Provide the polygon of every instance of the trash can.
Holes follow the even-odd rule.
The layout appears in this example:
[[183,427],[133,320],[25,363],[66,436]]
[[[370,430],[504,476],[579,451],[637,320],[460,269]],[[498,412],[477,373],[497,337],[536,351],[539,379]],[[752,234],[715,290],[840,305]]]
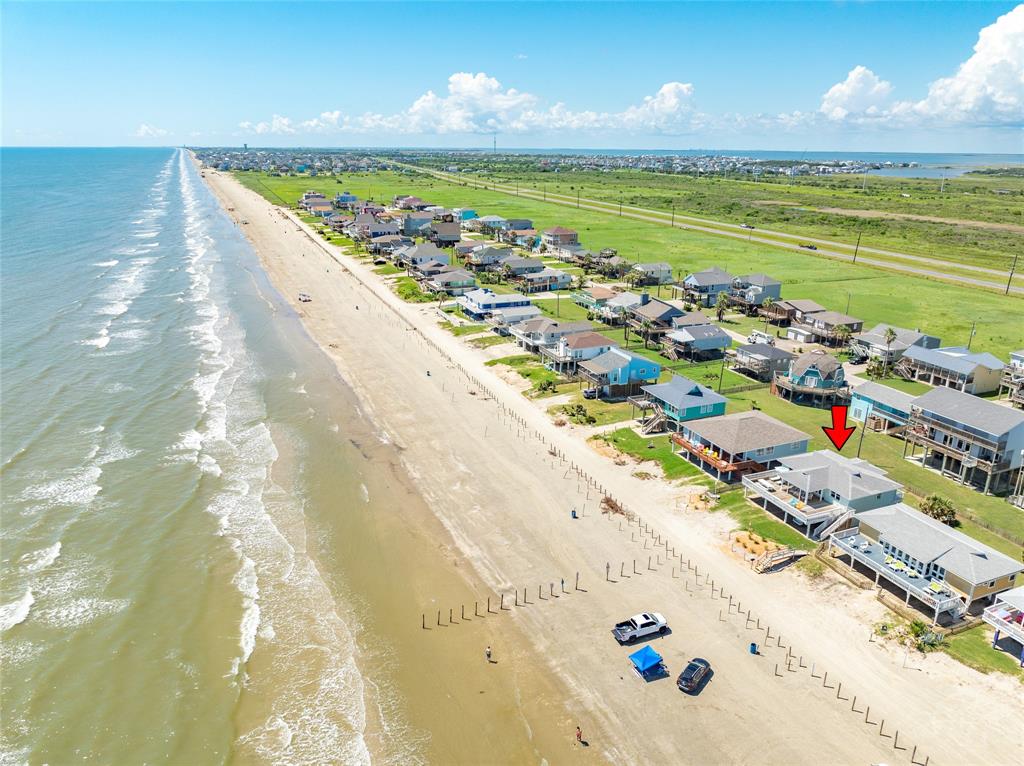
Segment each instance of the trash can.
[[754,655],[758,655],[758,651],[757,644],[753,642],[749,644],[749,650],[750,654]]
[[577,513],[575,509],[572,509],[571,514],[571,518],[573,519],[577,519]]

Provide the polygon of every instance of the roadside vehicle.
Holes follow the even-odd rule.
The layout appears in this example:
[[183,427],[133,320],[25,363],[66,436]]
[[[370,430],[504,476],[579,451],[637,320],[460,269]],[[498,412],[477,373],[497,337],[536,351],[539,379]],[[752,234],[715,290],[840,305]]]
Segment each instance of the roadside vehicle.
[[583,390],[583,399],[596,399],[599,393],[597,388],[589,388]]
[[746,340],[748,344],[753,344],[757,343],[766,344],[774,346],[776,342],[776,338],[769,334],[759,330],[753,330],[747,338]]
[[700,658],[693,658],[684,669],[677,680],[677,686],[681,691],[688,692],[692,692],[699,688],[700,685],[710,671],[710,664],[707,660]]
[[754,226],[749,224],[744,223],[739,226],[742,228],[750,230],[754,230],[755,228]]
[[817,248],[814,244],[804,243],[799,245],[799,247],[810,250],[817,250]]
[[301,302],[311,302],[312,298],[309,294],[301,291],[298,295],[298,300]]
[[653,635],[664,635],[668,630],[667,620],[659,613],[641,613],[615,625],[612,631],[613,635],[620,644],[628,644],[645,637]]

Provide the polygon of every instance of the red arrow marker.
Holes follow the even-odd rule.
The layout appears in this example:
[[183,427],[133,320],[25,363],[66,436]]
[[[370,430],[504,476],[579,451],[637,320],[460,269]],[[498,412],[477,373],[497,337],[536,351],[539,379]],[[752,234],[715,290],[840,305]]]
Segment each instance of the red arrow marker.
[[837,450],[841,450],[855,430],[856,427],[847,427],[846,424],[848,407],[845,405],[835,405],[831,407],[832,423],[832,427],[823,426],[822,429],[828,437]]

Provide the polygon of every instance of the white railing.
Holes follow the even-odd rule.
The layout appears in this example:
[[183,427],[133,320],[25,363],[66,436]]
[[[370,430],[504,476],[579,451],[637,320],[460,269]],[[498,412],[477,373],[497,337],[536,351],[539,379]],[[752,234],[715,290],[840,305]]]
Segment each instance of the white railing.
[[983,610],[982,618],[988,625],[1008,635],[1024,645],[1024,625],[1007,618],[1007,616],[1014,618],[1019,615],[1021,611],[1004,603],[997,603]]
[[[831,518],[839,511],[840,507],[834,504],[821,505],[816,507],[809,503],[804,503],[804,508],[799,508],[784,501],[774,493],[765,488],[760,482],[765,481],[773,482],[778,479],[778,475],[774,470],[752,474],[748,474],[742,478],[742,484],[769,502],[777,509],[804,522],[805,526],[826,521]],[[777,491],[790,492],[783,486],[779,486]]]

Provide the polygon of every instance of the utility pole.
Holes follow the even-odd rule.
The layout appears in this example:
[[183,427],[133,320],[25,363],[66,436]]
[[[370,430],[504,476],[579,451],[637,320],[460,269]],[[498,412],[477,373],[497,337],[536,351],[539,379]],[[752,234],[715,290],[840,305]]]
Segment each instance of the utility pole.
[[1020,253],[1015,253],[1014,257],[1009,274],[1006,288],[1003,294],[1008,294],[1010,290],[1012,280],[1016,269],[1017,261]]
[[856,262],[859,250],[859,245],[861,240],[862,232],[858,232],[857,243],[856,241],[855,252],[853,258],[854,265]]
[[543,187],[543,200],[546,201],[546,184],[544,184]]
[[974,337],[976,333],[976,320],[972,323],[972,327],[967,345],[967,350],[969,351]]
[[619,215],[621,218],[622,212],[622,200],[620,197],[619,206]]
[[674,203],[671,208],[671,226],[674,227]]
[[856,457],[860,458],[862,448],[867,424],[871,414],[872,409],[870,404],[865,412],[864,419],[861,429],[861,433],[857,450]]
[[580,191],[581,190],[577,189],[577,207],[579,210],[580,206]]
[[848,300],[846,306],[846,311],[843,313],[849,314],[850,305],[852,297],[852,293],[848,291]]
[[722,356],[722,362],[720,370],[720,376],[717,388],[717,392],[720,393],[722,388],[722,384],[724,376],[724,372],[726,357],[724,350],[723,349]]

